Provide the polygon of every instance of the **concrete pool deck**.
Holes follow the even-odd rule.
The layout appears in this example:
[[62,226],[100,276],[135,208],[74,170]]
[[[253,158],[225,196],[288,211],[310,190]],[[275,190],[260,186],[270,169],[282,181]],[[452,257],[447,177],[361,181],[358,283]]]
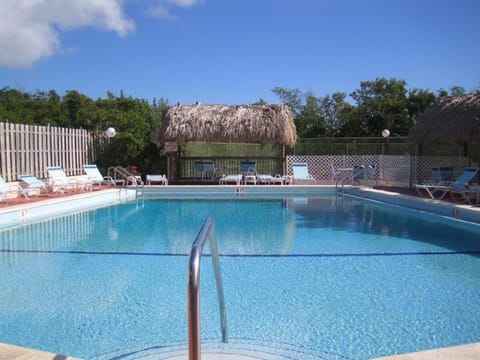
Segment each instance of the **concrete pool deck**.
[[25,348],[6,344],[0,343],[0,360],[76,360],[75,358],[71,357],[47,352],[38,350]]
[[[69,212],[87,208],[110,205],[127,201],[134,199],[135,190],[121,189],[107,189],[98,191],[81,193],[66,196],[46,198],[41,200],[8,205],[0,208],[0,229],[39,220],[43,217],[57,216]],[[384,189],[360,188],[345,188],[345,194],[351,195],[431,213],[460,220],[474,222],[480,225],[480,207],[476,205],[469,205],[418,197]],[[473,343],[459,346],[421,351],[415,353],[392,355],[376,358],[376,360],[419,360],[480,359],[480,343]],[[0,360],[15,359],[22,360],[27,359],[50,360],[74,360],[74,357],[62,355],[0,343]],[[156,186],[146,187],[147,195],[145,199],[160,193],[168,197],[170,192],[176,196],[180,194],[191,194],[205,187],[180,185],[165,187]],[[299,194],[308,189],[312,191],[316,189],[326,191],[332,186],[308,186],[288,186],[276,187],[268,186],[264,188],[267,194],[286,192],[291,196]],[[224,360],[248,360],[249,356],[241,355],[210,353],[205,353],[202,357],[207,360],[219,359]],[[235,193],[235,186],[208,186],[207,195],[213,193],[217,190],[220,194]],[[244,186],[241,194],[262,194],[262,186]],[[185,360],[189,357],[182,355],[170,358],[173,360]],[[250,359],[263,359],[260,357],[250,357]]]

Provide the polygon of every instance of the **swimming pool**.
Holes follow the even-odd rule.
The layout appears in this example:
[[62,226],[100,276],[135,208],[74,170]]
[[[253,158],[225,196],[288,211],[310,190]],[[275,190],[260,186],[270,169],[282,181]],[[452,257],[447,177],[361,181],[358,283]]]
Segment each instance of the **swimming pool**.
[[[186,296],[186,273],[190,247],[206,216],[214,218],[224,285],[230,343],[232,349],[261,349],[274,357],[280,354],[296,359],[361,359],[480,341],[480,226],[345,196],[292,196],[266,199],[166,199],[127,203],[74,214],[0,232],[1,263],[0,294],[0,341],[90,359],[131,358],[167,354],[169,349],[184,349],[187,341]],[[217,301],[211,263],[207,257],[202,263],[201,301],[202,317],[202,338],[208,348],[222,347]]]

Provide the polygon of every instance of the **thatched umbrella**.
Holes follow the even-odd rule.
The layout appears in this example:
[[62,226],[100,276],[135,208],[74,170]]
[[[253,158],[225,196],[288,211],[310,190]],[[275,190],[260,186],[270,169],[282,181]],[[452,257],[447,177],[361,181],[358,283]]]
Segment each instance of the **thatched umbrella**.
[[265,143],[277,143],[292,147],[295,145],[297,138],[296,129],[290,109],[285,105],[238,105],[234,106],[220,105],[177,105],[169,108],[163,121],[161,135],[163,142],[175,142],[180,145],[189,142],[234,142]]
[[480,92],[475,92],[477,93],[460,96],[441,97],[425,110],[424,114],[420,118],[409,134],[409,141],[421,144],[457,144],[480,143]]

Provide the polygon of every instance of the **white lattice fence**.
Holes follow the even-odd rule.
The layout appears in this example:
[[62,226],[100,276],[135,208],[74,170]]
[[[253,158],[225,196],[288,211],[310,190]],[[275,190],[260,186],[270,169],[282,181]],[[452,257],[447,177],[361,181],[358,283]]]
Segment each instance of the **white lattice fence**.
[[[379,155],[287,155],[287,174],[293,175],[292,166],[293,163],[307,163],[310,174],[316,179],[318,183],[325,184],[334,184],[335,182],[333,178],[333,168],[352,168],[356,165],[365,165],[374,164],[378,169],[379,159]],[[378,177],[378,171],[377,170],[374,177],[375,181]]]
[[466,157],[431,157],[425,156],[417,157],[413,156],[381,155],[288,155],[286,160],[287,168],[287,174],[292,175],[292,163],[307,163],[311,175],[321,184],[334,184],[332,168],[352,168],[357,165],[367,165],[372,164],[376,165],[376,171],[373,179],[375,184],[389,186],[409,187],[413,184],[431,181],[432,177],[432,167],[452,167],[455,174],[460,174],[465,167],[469,166],[469,159]]
[[452,167],[454,171],[454,174],[460,174],[463,170],[465,168],[469,166],[469,157],[449,157],[422,156],[420,157],[413,157],[412,164],[412,175],[413,183],[421,183],[428,182],[432,181],[432,168],[437,167]]
[[398,156],[382,155],[379,160],[378,175],[378,184],[389,186],[410,187],[411,177],[411,156]]

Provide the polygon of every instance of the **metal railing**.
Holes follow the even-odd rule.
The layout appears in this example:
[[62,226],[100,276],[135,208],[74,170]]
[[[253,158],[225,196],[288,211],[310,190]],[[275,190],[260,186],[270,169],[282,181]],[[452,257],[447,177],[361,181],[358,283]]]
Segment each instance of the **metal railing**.
[[144,184],[140,177],[135,175],[130,172],[125,168],[120,166],[113,167],[109,167],[107,175],[111,177],[115,180],[119,180],[120,179],[124,181],[126,186],[134,187],[136,191],[136,196],[138,199],[139,193],[143,196],[143,190]]
[[209,238],[210,247],[219,304],[222,338],[223,343],[228,343],[226,315],[223,287],[221,276],[217,244],[214,230],[213,219],[206,218],[192,246],[189,262],[188,292],[187,296],[188,308],[188,327],[189,349],[189,360],[201,360],[201,343],[200,320],[200,267],[202,252],[207,238]]

